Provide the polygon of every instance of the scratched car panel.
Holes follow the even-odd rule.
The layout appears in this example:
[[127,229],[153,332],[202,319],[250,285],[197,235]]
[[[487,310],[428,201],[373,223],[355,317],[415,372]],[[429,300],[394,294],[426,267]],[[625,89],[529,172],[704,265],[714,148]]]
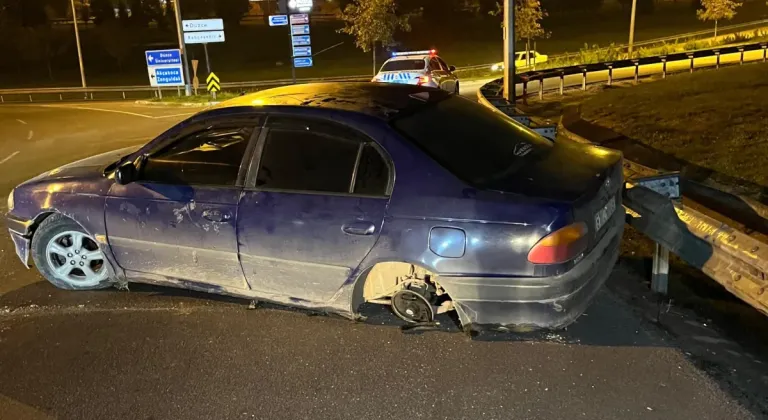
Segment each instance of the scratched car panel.
[[297,85],[243,96],[193,116],[142,147],[96,156],[47,172],[18,186],[9,197],[8,224],[19,256],[26,265],[30,255],[45,278],[63,289],[85,290],[141,282],[194,289],[357,317],[362,302],[390,305],[395,315],[412,324],[431,324],[439,313],[456,311],[463,328],[562,328],[581,315],[614,265],[622,232],[621,202],[621,155],[604,149],[565,141],[551,142],[509,118],[444,90],[420,86],[370,83]]

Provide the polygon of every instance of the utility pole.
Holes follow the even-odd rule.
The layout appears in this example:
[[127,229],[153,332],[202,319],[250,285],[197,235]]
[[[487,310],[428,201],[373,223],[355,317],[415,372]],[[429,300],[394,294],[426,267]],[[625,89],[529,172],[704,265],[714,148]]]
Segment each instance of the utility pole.
[[190,83],[190,72],[187,57],[186,45],[184,39],[182,24],[180,4],[180,0],[174,0],[174,9],[177,28],[177,32],[182,58],[183,65],[185,76],[185,96],[191,96],[192,91]]
[[79,63],[82,88],[87,88],[86,80],[85,75],[83,58],[79,34],[78,21],[74,0],[71,0],[70,3],[71,3],[73,22],[77,48]]
[[516,85],[514,81],[515,71],[515,37],[514,0],[504,0],[504,18],[503,22],[504,32],[504,83],[503,96],[508,101],[514,103],[516,94]]
[[628,51],[629,56],[631,57],[633,52],[634,37],[635,29],[636,12],[637,4],[637,0],[633,0],[632,4],[631,15],[630,32],[629,36]]

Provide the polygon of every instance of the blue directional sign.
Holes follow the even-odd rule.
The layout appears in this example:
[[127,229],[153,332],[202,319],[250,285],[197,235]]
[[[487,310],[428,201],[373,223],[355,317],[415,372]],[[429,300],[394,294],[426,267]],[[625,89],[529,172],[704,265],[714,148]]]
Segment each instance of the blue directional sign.
[[308,47],[293,47],[293,56],[296,57],[307,57],[312,56],[312,51],[311,47],[307,46]]
[[269,26],[283,26],[288,25],[288,16],[286,15],[270,15],[269,18]]
[[147,64],[149,66],[174,65],[178,65],[182,63],[180,50],[176,49],[171,49],[169,50],[163,50],[145,51],[145,55]]
[[183,67],[180,65],[177,66],[159,67],[150,67],[149,70],[150,83],[152,87],[175,86],[184,86]]
[[311,45],[311,40],[309,35],[303,35],[299,36],[292,36],[292,45],[295,46],[307,46]]
[[310,27],[307,23],[303,25],[292,25],[291,28],[292,35],[296,36],[297,35],[308,35],[310,32]]
[[295,57],[294,60],[294,66],[297,68],[308,67],[312,67],[313,65],[313,59],[310,57]]

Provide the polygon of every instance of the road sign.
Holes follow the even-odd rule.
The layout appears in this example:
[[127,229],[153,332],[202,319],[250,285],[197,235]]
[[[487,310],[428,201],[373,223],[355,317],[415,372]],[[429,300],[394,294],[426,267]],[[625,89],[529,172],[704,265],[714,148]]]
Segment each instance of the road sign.
[[308,67],[312,67],[313,65],[313,61],[312,57],[295,57],[294,60],[294,66],[297,68]]
[[225,38],[224,31],[206,31],[202,32],[184,32],[184,39],[185,43],[190,44],[199,44],[212,43],[225,42]]
[[288,8],[291,10],[296,10],[302,12],[308,12],[312,9],[313,5],[313,0],[288,0]]
[[183,86],[185,85],[183,73],[183,68],[180,64],[176,66],[158,67],[151,67],[148,69],[151,86],[155,87],[176,86]]
[[169,50],[161,50],[145,51],[146,62],[148,66],[175,65],[182,64],[181,53],[179,49],[171,49]]
[[292,25],[291,27],[291,31],[292,35],[308,35],[310,32],[310,27],[307,23],[303,25]]
[[311,47],[307,46],[308,47],[293,47],[293,56],[296,57],[307,57],[312,55],[312,51]]
[[309,15],[307,14],[293,14],[291,15],[290,16],[290,21],[291,25],[309,24]]
[[182,25],[184,32],[207,31],[220,31],[224,29],[223,19],[199,19],[197,20],[183,20]]
[[270,15],[269,18],[269,26],[283,26],[288,25],[288,16],[286,15]]
[[196,93],[199,88],[199,79],[197,75],[197,73],[199,65],[199,60],[192,60],[191,63],[192,63],[193,73],[193,87]]
[[299,36],[292,36],[292,45],[295,46],[310,46],[311,44],[311,40],[309,35],[303,35]]
[[219,92],[221,91],[220,80],[216,74],[212,72],[208,75],[208,76],[206,80],[207,84],[207,90],[210,92]]

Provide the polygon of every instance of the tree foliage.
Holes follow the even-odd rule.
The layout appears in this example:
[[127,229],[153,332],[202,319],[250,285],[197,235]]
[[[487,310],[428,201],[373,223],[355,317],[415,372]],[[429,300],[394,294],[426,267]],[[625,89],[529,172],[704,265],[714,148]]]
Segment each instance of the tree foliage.
[[743,4],[732,0],[701,0],[702,9],[697,10],[697,17],[703,21],[708,21],[731,20],[736,14],[736,9]]
[[127,29],[120,21],[113,20],[97,28],[98,39],[102,47],[116,62],[120,71],[122,72],[124,62],[130,53],[132,48],[131,43],[125,41],[130,38],[130,29]]
[[250,4],[249,0],[215,0],[214,4],[214,8],[216,16],[223,19],[228,25],[239,25],[241,19],[250,11]]
[[339,32],[354,36],[356,46],[368,53],[378,42],[383,46],[394,45],[394,35],[399,30],[408,32],[412,29],[409,20],[412,14],[399,14],[394,0],[355,0],[343,10],[341,17],[345,25]]
[[90,11],[94,19],[95,25],[101,25],[105,23],[116,19],[115,12],[115,7],[114,3],[110,0],[90,0]]
[[[543,9],[539,0],[515,0],[515,36],[516,40],[528,39],[526,40],[547,36],[549,32],[545,31],[541,23],[544,18],[548,16],[547,12]],[[489,14],[498,16],[503,14],[503,4],[497,3],[497,9]]]

